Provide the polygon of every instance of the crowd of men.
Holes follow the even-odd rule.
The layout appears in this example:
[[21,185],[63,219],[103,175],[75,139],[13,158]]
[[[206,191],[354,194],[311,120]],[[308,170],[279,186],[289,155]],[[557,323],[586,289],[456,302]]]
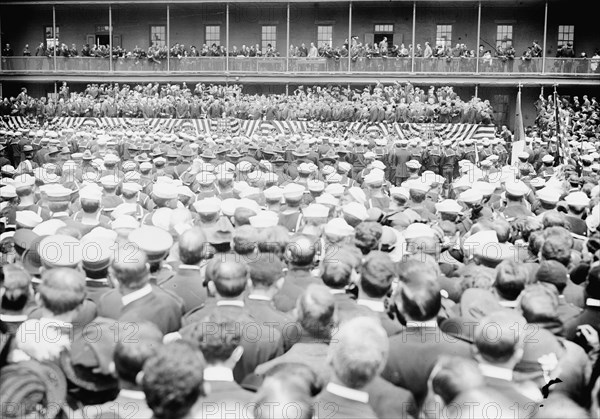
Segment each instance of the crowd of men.
[[403,122],[477,123],[490,124],[493,119],[493,111],[489,101],[474,97],[464,100],[449,86],[435,88],[431,86],[427,89],[416,87],[410,83],[385,86],[379,83],[361,90],[335,86],[298,87],[292,94],[266,95],[242,93],[243,86],[238,84],[226,86],[198,84],[191,90],[187,85],[150,83],[146,85],[93,84],[89,84],[83,92],[72,92],[67,83],[63,83],[56,98],[32,98],[24,87],[17,97],[4,98],[0,105],[0,116],[23,116],[36,120],[40,124],[55,117],[122,117],[145,118],[238,118],[244,120],[304,120],[326,122]]
[[[509,157],[512,135],[505,126],[495,137],[456,143],[442,137],[402,139],[377,133],[341,138],[334,132],[252,137],[204,136],[187,130],[175,133],[91,128],[53,130],[34,125],[15,131],[0,131],[0,247],[2,256],[0,310],[0,405],[2,418],[226,418],[362,418],[599,417],[600,241],[600,154],[598,104],[567,102],[560,110],[573,115],[566,136],[567,150],[555,131],[556,123],[530,129],[523,149]],[[579,117],[585,114],[594,135],[579,135]]]

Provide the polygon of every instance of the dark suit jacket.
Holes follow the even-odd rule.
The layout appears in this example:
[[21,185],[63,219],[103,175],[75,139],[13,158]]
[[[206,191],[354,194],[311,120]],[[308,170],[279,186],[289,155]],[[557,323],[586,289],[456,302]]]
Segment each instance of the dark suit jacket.
[[169,291],[179,296],[183,301],[184,311],[188,312],[197,307],[202,305],[207,300],[207,289],[203,284],[203,277],[200,268],[196,269],[186,266],[180,266],[177,270],[175,274],[163,282],[158,284],[161,288]]
[[155,323],[163,333],[168,333],[179,330],[181,323],[181,318],[183,314],[183,303],[178,297],[152,285],[152,293],[130,304],[126,307],[123,307],[121,294],[115,289],[109,291],[100,297],[98,305],[98,315],[123,321],[135,321],[146,320]]
[[341,397],[330,392],[325,389],[315,398],[315,415],[319,418],[330,418],[351,419],[349,418],[364,419],[377,418],[377,416],[369,404]]
[[242,339],[241,340],[241,345],[244,349],[243,355],[234,368],[234,377],[237,383],[241,383],[247,375],[253,372],[257,366],[283,354],[284,348],[282,334],[275,327],[267,327],[259,320],[253,317],[245,306],[241,307],[230,305],[217,305],[217,301],[213,299],[209,299],[204,306],[190,312],[184,317],[183,322],[184,329],[188,326],[200,321],[214,313],[219,312],[226,316],[237,319],[241,328]]
[[121,322],[134,322],[146,320],[156,324],[163,334],[171,333],[179,330],[181,326],[181,321],[183,314],[183,307],[180,301],[175,300],[172,296],[153,286],[153,291],[149,294],[124,306],[121,310],[121,314],[118,319]]
[[524,418],[531,417],[537,409],[538,405],[535,401],[527,396],[524,392],[526,386],[518,383],[497,378],[488,377],[484,377],[485,382],[487,387],[504,396],[513,403],[515,417]]
[[417,402],[421,404],[427,392],[427,383],[431,370],[440,355],[460,356],[468,358],[472,357],[469,344],[445,333],[437,328],[412,328],[406,328],[399,334],[390,337],[390,351],[387,363],[382,374],[383,378],[398,386],[408,389],[414,396]]
[[600,308],[586,307],[580,314],[564,325],[564,330],[563,335],[569,340],[573,341],[577,341],[576,336],[577,326],[581,325],[588,324],[592,326],[600,332]]
[[279,311],[288,312],[295,308],[296,302],[299,297],[310,284],[323,284],[320,279],[313,276],[309,270],[300,270],[290,269],[287,273],[282,287],[273,299],[275,306]]
[[418,413],[417,405],[413,396],[408,390],[394,385],[381,377],[376,377],[373,381],[366,386],[363,390],[369,393],[369,403],[379,419],[388,418],[416,418]]

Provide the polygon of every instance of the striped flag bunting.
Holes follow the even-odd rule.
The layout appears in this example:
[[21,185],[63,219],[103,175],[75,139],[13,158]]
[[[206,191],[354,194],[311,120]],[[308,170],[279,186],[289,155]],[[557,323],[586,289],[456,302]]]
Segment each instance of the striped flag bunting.
[[[144,129],[148,128],[155,132],[160,131],[175,132],[186,127],[191,127],[199,134],[211,135],[220,134],[249,137],[255,134],[263,136],[270,135],[289,135],[331,129],[341,129],[354,134],[369,134],[376,131],[383,136],[393,135],[401,139],[409,139],[415,137],[448,139],[454,142],[469,139],[479,140],[494,137],[496,129],[494,125],[470,124],[455,124],[399,123],[343,122],[243,120],[234,118],[218,119],[177,119],[155,118],[150,119],[130,118],[85,117],[56,117],[49,121],[48,125],[56,129],[67,128],[93,127],[98,128]],[[5,129],[14,130],[21,128],[27,128],[31,125],[28,119],[21,116],[0,118],[0,126]],[[561,118],[561,128],[568,126],[568,120]]]

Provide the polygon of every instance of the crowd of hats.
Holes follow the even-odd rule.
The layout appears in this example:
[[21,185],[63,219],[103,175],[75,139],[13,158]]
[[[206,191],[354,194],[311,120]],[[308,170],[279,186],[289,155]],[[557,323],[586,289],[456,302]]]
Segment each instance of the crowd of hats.
[[261,95],[242,93],[243,86],[235,84],[223,85],[205,85],[199,82],[192,91],[186,84],[165,84],[133,85],[113,83],[88,85],[84,91],[76,92],[64,85],[57,99],[35,98],[28,95],[26,89],[19,96],[5,99],[9,106],[8,115],[47,119],[58,117],[123,117],[156,118],[220,118],[224,115],[244,119],[261,119],[290,120],[388,122],[474,122],[483,120],[489,123],[493,112],[489,101],[473,97],[469,100],[462,100],[451,86],[420,88],[408,83],[404,84],[396,83],[385,86],[379,83],[360,89],[351,89],[338,86],[312,87],[298,86],[294,95],[280,94]]
[[[515,376],[534,380],[540,392],[556,371],[582,373],[579,380],[564,379],[566,387],[576,390],[569,397],[584,405],[589,402],[589,379],[583,373],[595,360],[584,366],[567,364],[570,357],[587,358],[574,332],[600,304],[600,145],[593,137],[579,142],[569,155],[556,157],[552,150],[559,140],[545,135],[531,135],[513,165],[499,163],[498,155],[475,161],[460,157],[450,180],[414,157],[405,159],[406,177],[397,177],[390,154],[417,145],[428,147],[489,147],[505,140],[497,138],[455,144],[438,138],[401,140],[392,136],[340,137],[333,133],[253,137],[195,136],[192,130],[153,134],[143,130],[24,130],[0,134],[9,163],[0,167],[0,212],[3,221],[0,239],[3,261],[3,289],[43,287],[51,272],[77,272],[87,284],[125,258],[148,260],[156,287],[161,270],[171,271],[181,266],[180,239],[187,231],[196,234],[206,243],[206,258],[232,255],[235,240],[246,234],[259,245],[285,242],[280,267],[267,264],[256,269],[277,269],[284,277],[293,267],[289,240],[308,241],[322,250],[304,273],[317,282],[324,278],[327,250],[345,248],[335,259],[341,270],[348,264],[353,278],[346,288],[349,294],[370,274],[377,287],[389,286],[382,324],[394,316],[391,335],[412,327],[422,327],[429,320],[403,322],[401,310],[427,311],[431,307],[415,303],[427,293],[418,287],[435,278],[434,294],[442,299],[436,319],[444,330],[460,341],[476,344],[476,335],[460,327],[462,321],[478,321],[499,311],[509,311],[540,328],[540,340],[524,347],[522,360],[515,368]],[[119,391],[111,366],[115,333],[106,333],[94,341],[95,328],[87,328],[80,337],[58,342],[61,351],[56,363],[35,362],[36,342],[4,329],[10,317],[0,317],[2,371],[0,389],[9,402],[28,399],[27,409],[39,410],[41,405],[63,402],[67,393],[91,403]],[[101,331],[110,331],[114,322],[97,317],[95,323]],[[560,368],[547,368],[550,353],[562,362]],[[573,314],[565,323],[558,305]],[[43,298],[31,302],[34,310],[44,306]],[[16,314],[2,304],[0,314]],[[20,144],[19,155],[11,154],[13,144]],[[85,218],[88,206],[94,209],[91,219]],[[122,254],[124,244],[129,245],[133,253]],[[419,267],[406,273],[411,262]],[[214,273],[207,267],[207,283]],[[599,348],[587,348],[592,356]],[[384,298],[370,303],[384,304]]]

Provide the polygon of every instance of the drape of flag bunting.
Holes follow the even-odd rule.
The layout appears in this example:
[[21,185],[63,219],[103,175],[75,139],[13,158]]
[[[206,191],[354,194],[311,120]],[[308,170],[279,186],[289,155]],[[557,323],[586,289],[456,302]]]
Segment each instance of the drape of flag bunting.
[[[180,129],[191,128],[199,134],[207,135],[224,134],[235,136],[270,135],[288,135],[315,132],[315,136],[330,129],[335,130],[341,129],[348,133],[362,135],[376,132],[383,136],[394,135],[402,139],[409,139],[415,137],[428,138],[433,136],[437,138],[448,139],[454,142],[469,139],[480,140],[486,137],[495,137],[495,125],[467,124],[448,124],[396,123],[344,122],[292,121],[241,120],[233,118],[219,119],[170,119],[154,118],[150,119],[134,118],[82,117],[57,117],[47,122],[49,127],[55,129],[89,127],[101,129],[110,128],[135,130],[148,128],[152,131],[175,132]],[[15,130],[21,128],[28,128],[31,124],[26,117],[11,117],[0,120],[0,124],[4,129]]]

